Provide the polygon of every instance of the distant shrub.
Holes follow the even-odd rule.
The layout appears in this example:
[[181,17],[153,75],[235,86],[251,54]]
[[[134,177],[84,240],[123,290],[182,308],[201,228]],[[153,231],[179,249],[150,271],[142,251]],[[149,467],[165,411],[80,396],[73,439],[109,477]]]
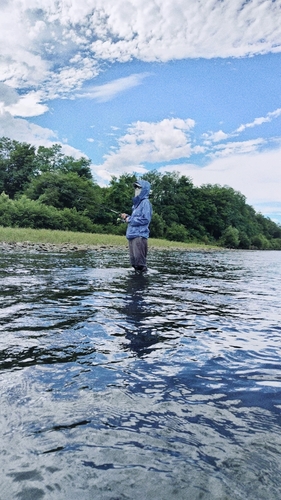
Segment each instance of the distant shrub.
[[54,207],[45,205],[38,201],[31,200],[25,196],[25,195],[16,200],[12,200],[6,195],[3,192],[0,196],[0,225],[7,227],[23,227],[27,228],[40,229],[44,228],[49,229],[55,229],[88,232],[93,232],[93,224],[87,216],[76,211],[76,209],[67,209],[59,210]]
[[252,238],[251,244],[252,246],[253,247],[257,249],[264,249],[262,250],[268,249],[270,248],[270,244],[269,242],[263,234],[258,234]]
[[270,241],[270,249],[275,250],[281,250],[281,238],[275,238]]
[[120,235],[125,235],[127,226],[127,224],[125,223],[119,222],[121,223],[112,224],[108,224],[104,226],[102,226],[103,230],[102,232],[107,234]]
[[240,242],[238,229],[231,226],[228,226],[225,230],[222,235],[221,241],[222,245],[228,248],[238,248]]
[[239,244],[239,248],[244,249],[249,249],[251,244],[251,240],[250,239],[245,232],[239,232],[239,240],[240,240]]
[[165,236],[168,240],[175,241],[183,242],[188,240],[188,232],[185,227],[181,224],[178,224],[174,222],[167,228]]

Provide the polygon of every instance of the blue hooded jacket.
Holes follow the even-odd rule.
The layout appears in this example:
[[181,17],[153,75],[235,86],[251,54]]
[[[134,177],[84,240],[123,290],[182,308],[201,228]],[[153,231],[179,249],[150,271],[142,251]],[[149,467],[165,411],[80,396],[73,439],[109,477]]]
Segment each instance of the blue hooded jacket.
[[128,224],[126,234],[128,240],[138,237],[149,238],[149,225],[151,220],[152,214],[152,208],[151,204],[149,200],[150,184],[148,181],[142,180],[137,180],[141,187],[141,192],[137,197],[133,197],[133,210],[131,216],[128,216],[127,220]]

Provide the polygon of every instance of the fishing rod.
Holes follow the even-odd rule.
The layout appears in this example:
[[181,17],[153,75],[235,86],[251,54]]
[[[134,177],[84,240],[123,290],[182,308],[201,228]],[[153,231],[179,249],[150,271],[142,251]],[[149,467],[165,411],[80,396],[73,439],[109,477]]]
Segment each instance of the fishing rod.
[[[117,214],[119,216],[121,215],[120,212],[117,211],[103,205],[101,205],[101,207],[107,210],[112,212],[113,213]],[[126,221],[123,219],[120,218],[122,217],[118,217],[117,220],[117,222],[121,222],[123,223]]]
[[118,215],[119,215],[118,219],[117,217],[117,222],[120,222],[125,223],[125,220],[120,217],[120,214],[120,213],[114,210],[107,207],[105,207],[106,209]]
[[120,215],[120,212],[118,212],[115,210],[111,209],[108,207],[102,207],[105,208],[107,210],[108,210],[118,215]]

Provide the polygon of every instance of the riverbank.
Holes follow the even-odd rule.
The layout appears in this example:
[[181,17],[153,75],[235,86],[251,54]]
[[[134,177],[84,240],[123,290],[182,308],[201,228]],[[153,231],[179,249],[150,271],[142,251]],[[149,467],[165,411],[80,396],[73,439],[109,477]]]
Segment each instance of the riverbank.
[[[72,252],[111,248],[127,248],[127,241],[125,236],[102,234],[85,233],[65,231],[39,229],[19,228],[12,228],[0,227],[0,251],[5,252],[23,251],[40,252]],[[173,249],[191,251],[212,251],[220,249],[218,247],[195,243],[185,243],[149,238],[149,245],[150,249]]]

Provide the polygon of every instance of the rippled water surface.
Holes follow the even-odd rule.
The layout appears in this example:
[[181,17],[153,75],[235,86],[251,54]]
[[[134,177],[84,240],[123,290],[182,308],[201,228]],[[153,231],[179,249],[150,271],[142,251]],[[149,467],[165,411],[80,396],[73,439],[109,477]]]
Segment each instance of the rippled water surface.
[[149,251],[150,274],[145,277],[134,275],[129,267],[126,250],[104,250],[84,253],[60,254],[17,253],[1,255],[0,407],[1,452],[0,500],[19,499],[175,500],[237,500],[281,499],[281,252],[220,252],[210,253]]

